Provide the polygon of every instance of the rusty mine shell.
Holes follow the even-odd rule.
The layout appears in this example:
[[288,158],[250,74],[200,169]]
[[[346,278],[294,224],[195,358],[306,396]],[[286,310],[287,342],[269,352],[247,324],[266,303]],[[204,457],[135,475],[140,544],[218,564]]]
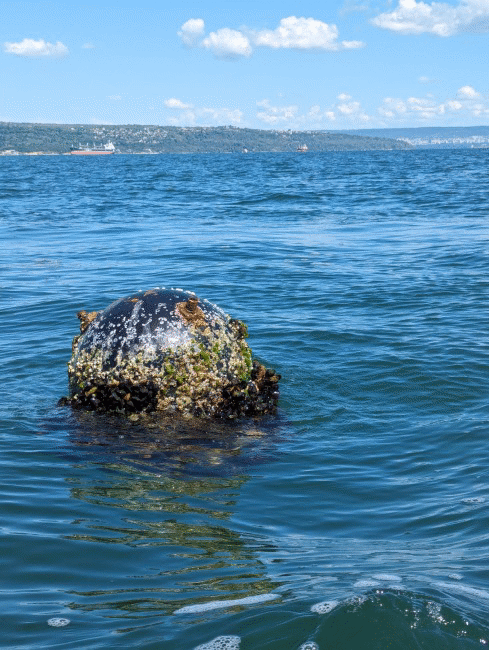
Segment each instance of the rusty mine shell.
[[252,359],[251,350],[246,342],[247,328],[242,322],[232,319],[220,308],[205,300],[201,301],[191,292],[176,289],[152,289],[117,300],[100,312],[78,312],[81,334],[73,339],[73,352],[68,368],[70,396],[66,401],[76,408],[126,414],[154,412],[169,415],[229,418],[274,413],[277,407],[279,375]]

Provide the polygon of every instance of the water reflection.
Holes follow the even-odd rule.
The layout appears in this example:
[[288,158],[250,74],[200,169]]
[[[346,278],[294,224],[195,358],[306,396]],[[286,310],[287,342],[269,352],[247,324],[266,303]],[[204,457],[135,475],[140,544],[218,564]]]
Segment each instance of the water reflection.
[[73,425],[70,431],[70,439],[77,449],[83,448],[85,455],[93,454],[98,461],[106,452],[108,462],[115,458],[150,471],[177,476],[181,470],[187,476],[191,475],[218,476],[246,473],[247,466],[271,461],[277,441],[285,424],[280,418],[272,416],[235,422],[224,422],[194,419],[187,420],[146,416],[140,416],[135,420],[80,411],[70,412]]
[[[75,543],[73,553],[82,552],[91,575],[74,581],[69,608],[87,611],[98,610],[111,617],[160,616],[197,603],[254,597],[273,592],[280,584],[269,578],[266,567],[260,559],[261,544],[259,537],[243,534],[231,523],[251,464],[270,461],[281,423],[271,420],[230,425],[226,424],[203,428],[202,423],[149,421],[144,423],[105,417],[90,413],[71,413],[69,457],[76,471],[66,479],[80,515],[70,523],[72,530],[63,538]],[[263,539],[263,547],[269,551],[270,542]]]

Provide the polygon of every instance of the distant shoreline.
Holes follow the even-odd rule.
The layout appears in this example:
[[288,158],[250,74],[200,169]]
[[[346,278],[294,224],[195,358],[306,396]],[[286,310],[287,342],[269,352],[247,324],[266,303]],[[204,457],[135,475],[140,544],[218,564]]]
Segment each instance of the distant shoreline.
[[[227,155],[268,154],[282,154],[286,153],[293,154],[300,152],[288,151],[267,151],[263,151],[247,152],[247,154],[234,151],[193,152],[115,152],[114,156],[127,155],[135,156],[137,155],[154,156],[177,155]],[[37,157],[41,156],[60,157],[67,156],[71,158],[87,158],[84,156],[73,156],[68,152],[61,153],[53,152],[6,152],[0,151],[0,157]],[[312,151],[307,153],[338,153],[337,151],[329,150]],[[352,152],[377,151],[376,149],[358,149],[349,150]],[[414,150],[414,148],[404,149],[396,149],[383,149],[383,151],[399,151]],[[88,158],[93,158],[93,156],[89,156]]]
[[0,155],[33,155],[69,153],[72,147],[100,147],[112,142],[115,148],[115,153],[142,154],[187,153],[254,153],[331,151],[411,149],[411,144],[390,138],[322,131],[266,130],[239,128],[231,126],[211,127],[193,127],[122,125],[109,126],[37,124],[0,122]]
[[266,153],[386,150],[435,149],[453,149],[460,148],[489,149],[489,126],[465,127],[425,127],[370,129],[339,131],[322,131],[262,130],[230,126],[208,127],[188,127],[141,125],[101,125],[45,124],[0,122],[0,156],[34,155],[69,155],[72,148],[99,148],[113,142],[115,154],[154,155],[162,154],[221,153]]

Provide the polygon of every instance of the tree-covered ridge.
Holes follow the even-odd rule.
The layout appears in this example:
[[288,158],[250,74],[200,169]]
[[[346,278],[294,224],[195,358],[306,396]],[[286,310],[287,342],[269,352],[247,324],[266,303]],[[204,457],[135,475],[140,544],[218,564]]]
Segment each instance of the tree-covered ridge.
[[0,152],[13,151],[21,153],[35,152],[60,154],[69,152],[72,146],[105,144],[110,141],[116,146],[116,153],[204,153],[253,152],[292,152],[305,145],[309,151],[379,150],[386,149],[410,149],[409,144],[391,139],[379,137],[368,137],[342,133],[317,131],[264,130],[241,128],[231,126],[209,127],[148,126],[134,125],[70,125],[0,122]]

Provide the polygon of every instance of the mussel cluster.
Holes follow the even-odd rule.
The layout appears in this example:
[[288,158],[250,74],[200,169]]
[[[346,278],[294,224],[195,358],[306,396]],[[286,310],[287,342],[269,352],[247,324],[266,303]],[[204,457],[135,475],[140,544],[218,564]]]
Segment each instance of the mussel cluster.
[[114,380],[110,385],[95,380],[86,382],[81,390],[75,392],[68,402],[75,408],[81,408],[87,410],[97,410],[122,414],[152,412],[156,410],[158,390],[156,385],[152,382],[137,384],[127,381]]
[[70,397],[65,400],[75,408],[124,414],[143,413],[179,414],[184,416],[213,417],[226,419],[275,413],[279,396],[278,387],[280,376],[253,359],[246,341],[247,329],[243,322],[232,319],[220,309],[207,301],[200,302],[193,293],[180,290],[153,289],[118,300],[101,312],[79,312],[80,334],[73,339],[73,354],[68,366]]

